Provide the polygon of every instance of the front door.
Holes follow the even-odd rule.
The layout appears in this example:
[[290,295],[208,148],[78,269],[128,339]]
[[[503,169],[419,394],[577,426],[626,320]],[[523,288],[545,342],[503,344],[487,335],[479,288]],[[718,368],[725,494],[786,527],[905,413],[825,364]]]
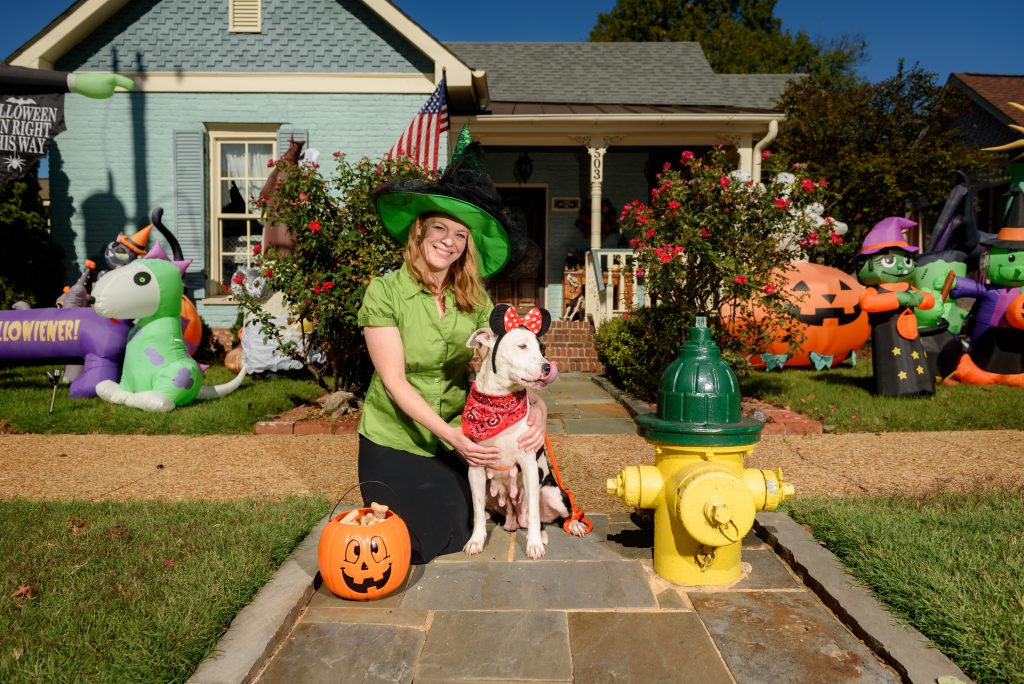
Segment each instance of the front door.
[[513,246],[513,253],[505,270],[489,280],[488,291],[494,304],[507,303],[524,312],[534,306],[545,306],[541,298],[546,264],[545,246],[547,187],[525,187],[515,186],[497,188],[509,211],[516,234],[509,236]]

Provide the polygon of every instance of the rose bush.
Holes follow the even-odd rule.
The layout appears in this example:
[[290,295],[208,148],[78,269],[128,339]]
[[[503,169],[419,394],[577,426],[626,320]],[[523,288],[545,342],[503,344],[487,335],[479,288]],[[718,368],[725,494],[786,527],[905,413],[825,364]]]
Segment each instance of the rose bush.
[[[373,277],[389,272],[401,265],[401,247],[380,224],[371,196],[374,189],[396,176],[428,178],[431,172],[405,157],[374,162],[365,157],[352,165],[341,152],[334,153],[338,165],[329,179],[321,175],[318,164],[302,162],[286,169],[284,160],[275,162],[286,174],[273,203],[266,196],[259,201],[267,221],[286,224],[295,243],[288,255],[256,247],[260,265],[273,290],[282,292],[294,319],[303,323],[301,343],[284,343],[268,315],[255,300],[240,295],[241,308],[262,327],[266,337],[276,340],[286,354],[304,363],[324,390],[352,390],[364,393],[373,371],[356,320],[366,286]],[[303,350],[316,348],[325,353],[326,365],[311,364]]]
[[[737,363],[761,349],[781,330],[788,343],[798,345],[801,337],[789,312],[793,297],[784,291],[785,281],[777,267],[799,258],[817,259],[841,246],[843,227],[825,214],[828,198],[828,180],[802,177],[799,168],[782,173],[777,161],[764,154],[766,183],[756,184],[734,170],[725,150],[718,146],[702,158],[687,150],[682,153],[678,169],[667,163],[657,178],[658,184],[651,192],[649,202],[633,201],[625,206],[620,217],[620,230],[634,234],[630,244],[636,252],[637,274],[655,302],[679,310],[685,325],[690,326],[696,316],[704,316],[713,323],[717,343],[731,362]],[[753,304],[766,313],[755,317]]]

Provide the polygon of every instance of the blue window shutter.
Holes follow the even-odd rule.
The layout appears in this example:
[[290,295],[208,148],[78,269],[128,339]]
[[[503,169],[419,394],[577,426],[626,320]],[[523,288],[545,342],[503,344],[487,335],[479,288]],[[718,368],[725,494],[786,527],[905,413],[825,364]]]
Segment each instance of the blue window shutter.
[[307,142],[303,148],[303,152],[309,148],[308,131],[304,129],[297,129],[283,126],[278,129],[277,136],[277,157],[280,158],[288,149],[290,141],[293,139]]
[[201,130],[173,130],[174,183],[174,211],[172,228],[181,246],[184,258],[193,260],[186,272],[185,283],[186,289],[192,293],[193,298],[205,297],[206,277],[206,255],[208,232],[206,217],[206,185],[205,132]]

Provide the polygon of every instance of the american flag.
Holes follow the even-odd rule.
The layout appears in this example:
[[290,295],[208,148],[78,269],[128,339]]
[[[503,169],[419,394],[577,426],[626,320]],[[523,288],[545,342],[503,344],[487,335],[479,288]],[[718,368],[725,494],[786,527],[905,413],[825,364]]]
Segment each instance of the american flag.
[[419,164],[427,167],[432,171],[437,171],[439,145],[441,133],[449,130],[449,121],[446,94],[446,78],[444,74],[435,91],[419,111],[407,128],[387,154],[387,159],[405,155],[412,158]]

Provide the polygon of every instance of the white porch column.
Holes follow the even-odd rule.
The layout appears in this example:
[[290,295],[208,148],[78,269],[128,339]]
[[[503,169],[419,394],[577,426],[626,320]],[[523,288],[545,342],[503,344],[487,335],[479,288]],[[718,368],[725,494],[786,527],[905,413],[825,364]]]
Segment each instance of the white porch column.
[[743,133],[737,137],[736,144],[739,160],[738,169],[747,173],[749,178],[753,178],[755,172],[754,167],[752,145],[753,147],[753,141],[751,133]]
[[603,160],[607,150],[607,142],[605,138],[598,138],[594,140],[587,139],[587,147],[591,160],[591,171],[590,175],[591,187],[591,249],[599,249],[601,245],[601,206],[603,194]]
[[603,183],[603,160],[611,139],[604,137],[574,137],[574,139],[586,146],[591,161],[589,177],[590,181],[591,211],[591,249],[599,249],[601,245],[601,204],[603,193],[602,189]]

